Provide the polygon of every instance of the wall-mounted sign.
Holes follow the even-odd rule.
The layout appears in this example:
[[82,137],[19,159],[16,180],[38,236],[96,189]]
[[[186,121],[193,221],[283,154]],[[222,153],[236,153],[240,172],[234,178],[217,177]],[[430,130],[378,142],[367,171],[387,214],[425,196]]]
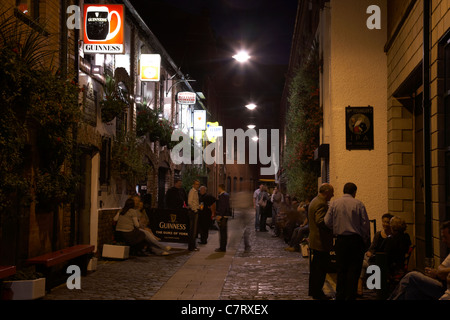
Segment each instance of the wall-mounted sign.
[[124,24],[125,18],[123,5],[84,5],[84,12],[83,49],[85,53],[114,53],[119,54],[124,53]]
[[177,101],[179,104],[186,105],[192,105],[196,104],[196,93],[192,92],[179,92],[177,95]]
[[347,150],[370,150],[374,149],[374,134],[373,111],[373,107],[352,107],[348,106],[350,107],[346,107],[346,146]]
[[193,115],[193,125],[194,131],[202,131],[206,130],[206,110],[194,110]]
[[140,80],[143,81],[159,81],[160,79],[161,60],[161,56],[158,54],[141,54],[140,59]]

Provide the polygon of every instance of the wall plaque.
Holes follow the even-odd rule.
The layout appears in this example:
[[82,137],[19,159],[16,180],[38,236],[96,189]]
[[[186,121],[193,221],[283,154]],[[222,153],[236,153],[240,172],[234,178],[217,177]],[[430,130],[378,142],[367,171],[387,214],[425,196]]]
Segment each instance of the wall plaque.
[[374,150],[374,134],[373,111],[373,107],[370,106],[366,107],[352,107],[348,106],[350,107],[346,107],[346,150]]

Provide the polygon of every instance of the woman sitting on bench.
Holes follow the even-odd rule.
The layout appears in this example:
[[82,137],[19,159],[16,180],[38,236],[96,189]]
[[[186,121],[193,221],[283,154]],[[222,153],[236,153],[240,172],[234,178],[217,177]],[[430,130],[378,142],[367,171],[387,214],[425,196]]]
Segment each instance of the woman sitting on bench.
[[131,247],[136,250],[136,255],[140,256],[144,256],[148,255],[144,252],[144,248],[147,244],[145,233],[141,230],[138,218],[138,212],[135,208],[135,202],[133,198],[126,199],[125,205],[119,213],[114,217],[114,221],[117,221],[116,230],[117,235],[121,238]]

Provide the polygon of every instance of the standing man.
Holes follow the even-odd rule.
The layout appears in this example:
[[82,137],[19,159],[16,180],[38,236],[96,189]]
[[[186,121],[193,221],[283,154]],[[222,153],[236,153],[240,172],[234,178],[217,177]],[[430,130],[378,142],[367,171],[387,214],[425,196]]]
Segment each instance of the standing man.
[[370,224],[366,209],[363,203],[355,198],[357,187],[354,183],[346,183],[343,190],[344,194],[340,199],[333,201],[325,217],[325,224],[333,230],[333,234],[337,237],[335,248],[336,256],[337,280],[336,289],[336,300],[356,300],[358,281],[361,272],[362,264],[365,253],[370,244]]
[[216,210],[216,219],[218,223],[219,228],[220,242],[220,247],[215,250],[217,252],[226,252],[227,240],[227,228],[228,218],[230,215],[231,210],[230,205],[230,198],[229,194],[225,192],[225,184],[219,184],[218,189],[219,193]]
[[188,203],[189,209],[188,213],[189,221],[189,230],[188,251],[199,251],[196,244],[196,240],[198,232],[198,212],[200,208],[198,191],[200,186],[200,180],[194,180],[193,185],[188,195]]
[[166,208],[173,209],[178,209],[185,208],[187,205],[187,198],[186,193],[183,187],[182,186],[182,180],[178,179],[175,179],[174,184],[175,185],[167,190],[165,199],[166,203]]
[[308,211],[308,217],[310,232],[309,239],[312,258],[310,267],[309,286],[309,295],[318,300],[328,300],[332,298],[324,294],[323,287],[330,263],[330,254],[333,244],[333,235],[330,229],[325,226],[324,218],[328,210],[328,203],[334,195],[334,189],[332,185],[325,183],[319,189],[319,193],[310,203]]
[[207,244],[208,234],[209,236],[209,230],[211,226],[212,220],[213,215],[215,215],[216,202],[216,198],[211,195],[207,193],[207,189],[206,186],[201,186],[199,190],[199,200],[200,204],[199,219],[198,223],[200,236],[200,244]]
[[255,230],[258,231],[259,231],[260,223],[260,207],[258,203],[259,198],[260,194],[264,187],[264,186],[265,185],[261,184],[258,189],[256,189],[253,195],[253,202],[255,210]]

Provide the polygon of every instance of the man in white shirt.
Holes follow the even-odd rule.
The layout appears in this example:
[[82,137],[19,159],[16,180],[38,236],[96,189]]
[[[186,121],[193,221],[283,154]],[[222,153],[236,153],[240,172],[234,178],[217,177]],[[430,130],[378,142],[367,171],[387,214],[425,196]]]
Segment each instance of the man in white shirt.
[[188,251],[199,251],[196,244],[198,219],[198,212],[200,207],[198,191],[200,187],[200,180],[195,180],[191,189],[188,195],[188,203],[189,209],[188,213],[189,221],[189,232]]
[[344,196],[332,202],[324,218],[325,225],[329,228],[333,230],[333,235],[337,237],[335,246],[337,275],[336,294],[336,300],[355,300],[357,295],[357,289],[358,281],[361,271],[364,254],[370,244],[370,224],[364,204],[360,201],[355,199],[357,187],[354,183],[346,183],[344,187]]

